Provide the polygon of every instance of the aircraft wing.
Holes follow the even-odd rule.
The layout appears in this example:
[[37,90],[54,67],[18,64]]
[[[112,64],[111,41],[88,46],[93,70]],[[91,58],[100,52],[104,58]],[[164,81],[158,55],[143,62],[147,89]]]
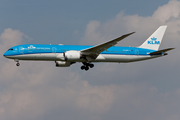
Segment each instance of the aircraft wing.
[[110,41],[97,45],[87,49],[81,50],[81,54],[86,57],[86,58],[88,61],[95,60],[98,56],[99,54],[105,50],[106,50],[111,47],[115,45],[116,43],[117,45],[117,41],[118,42],[132,34],[136,32],[134,32],[127,34],[123,35],[120,37]]
[[164,53],[173,49],[176,49],[174,48],[167,48],[169,49],[165,49],[154,52],[150,53],[150,55],[155,55]]

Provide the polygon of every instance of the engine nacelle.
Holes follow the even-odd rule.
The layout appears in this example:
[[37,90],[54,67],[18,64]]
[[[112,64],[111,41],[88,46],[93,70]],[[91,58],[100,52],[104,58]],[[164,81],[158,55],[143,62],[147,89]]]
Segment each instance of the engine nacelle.
[[73,61],[80,60],[81,54],[80,56],[80,51],[75,51],[71,50],[73,51],[66,51],[64,54],[65,60],[69,61]]
[[56,65],[56,67],[69,67],[71,64],[71,62],[63,61],[55,61]]

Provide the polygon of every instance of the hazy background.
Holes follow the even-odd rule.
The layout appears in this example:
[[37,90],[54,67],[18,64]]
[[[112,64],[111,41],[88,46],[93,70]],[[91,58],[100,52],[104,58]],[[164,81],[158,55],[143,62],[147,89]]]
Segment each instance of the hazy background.
[[[180,120],[180,52],[180,1],[174,0],[153,0],[149,1],[139,0],[130,0],[126,1],[112,0],[93,0],[89,1],[85,0],[67,0],[65,1],[59,0],[0,0],[0,93],[0,119],[3,120],[92,120]],[[163,41],[159,49],[175,47],[175,50],[170,51],[168,56],[163,57],[146,61],[131,63],[96,63],[94,68],[87,71],[80,70],[81,63],[75,64],[68,68],[56,68],[54,62],[46,62],[20,61],[21,66],[16,68],[15,61],[7,59],[3,57],[3,53],[11,47],[20,44],[78,44],[93,45],[110,40],[130,32],[136,31],[137,32],[117,44],[120,46],[140,46],[160,25],[168,25]]]

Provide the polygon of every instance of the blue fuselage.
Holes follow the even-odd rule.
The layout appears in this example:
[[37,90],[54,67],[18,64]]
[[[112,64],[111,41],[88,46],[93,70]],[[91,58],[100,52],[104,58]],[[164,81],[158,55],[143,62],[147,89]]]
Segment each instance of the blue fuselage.
[[[4,56],[11,59],[26,60],[34,60],[53,61],[64,61],[63,57],[63,53],[64,53],[67,51],[72,51],[70,50],[77,51],[81,51],[81,50],[93,47],[94,46],[75,45],[48,45],[30,44],[25,44],[27,45],[22,45],[14,46],[4,53]],[[102,52],[101,53],[95,60],[91,62],[129,62],[138,61],[142,60],[149,59],[162,56],[163,55],[149,55],[149,53],[154,52],[156,51],[154,50],[147,49],[135,47],[126,47],[114,46]],[[84,61],[80,59],[72,62],[82,62]]]

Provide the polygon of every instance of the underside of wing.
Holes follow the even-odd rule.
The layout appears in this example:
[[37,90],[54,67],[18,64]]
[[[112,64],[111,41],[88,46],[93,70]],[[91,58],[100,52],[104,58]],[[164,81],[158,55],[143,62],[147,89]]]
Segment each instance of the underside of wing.
[[110,41],[97,45],[87,49],[81,50],[82,57],[83,56],[87,59],[85,60],[92,61],[90,60],[95,60],[99,54],[105,50],[106,50],[111,47],[115,45],[116,43],[117,45],[117,41],[118,42],[132,34],[136,32],[134,32],[127,34],[123,35],[120,37]]

